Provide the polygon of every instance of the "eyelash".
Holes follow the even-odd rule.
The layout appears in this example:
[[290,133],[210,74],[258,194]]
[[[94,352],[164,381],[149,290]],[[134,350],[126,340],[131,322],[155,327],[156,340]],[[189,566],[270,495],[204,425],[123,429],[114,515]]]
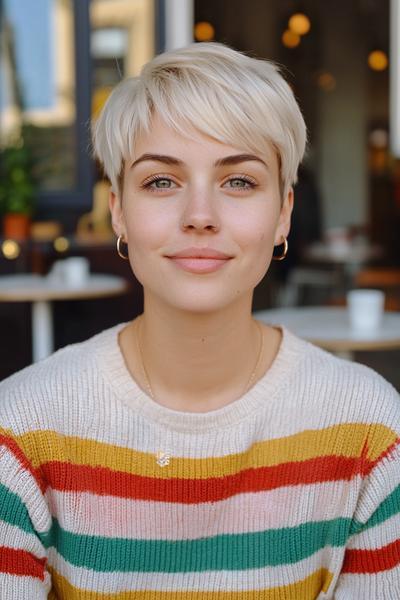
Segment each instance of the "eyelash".
[[[238,180],[246,183],[247,185],[238,189],[237,187],[236,190],[247,190],[256,188],[258,185],[256,181],[252,178],[244,174],[239,174],[241,175],[235,175],[228,178],[224,183],[224,184],[229,182],[236,181]],[[231,188],[231,189],[235,189],[236,188]]]
[[[171,177],[163,175],[155,175],[144,181],[141,185],[141,189],[147,189],[150,191],[156,191],[163,190],[160,188],[152,188],[151,185],[156,182],[159,181],[165,180],[172,181]],[[167,189],[172,189],[170,188],[164,188]]]
[[[224,185],[227,183],[238,180],[246,183],[246,186],[234,188],[230,188],[236,191],[241,190],[247,190],[256,188],[258,185],[256,181],[248,176],[243,174],[229,177],[224,183]],[[174,188],[159,188],[151,187],[154,182],[166,180],[173,182],[172,177],[161,175],[155,175],[150,178],[144,181],[140,187],[156,193],[159,191],[169,190]]]

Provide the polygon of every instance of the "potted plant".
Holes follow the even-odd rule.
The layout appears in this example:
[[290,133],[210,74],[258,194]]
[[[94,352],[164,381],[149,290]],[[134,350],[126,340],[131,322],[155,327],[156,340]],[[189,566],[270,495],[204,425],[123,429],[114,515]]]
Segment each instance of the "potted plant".
[[35,192],[36,188],[32,171],[32,163],[30,153],[23,143],[15,145],[7,146],[0,151],[0,209],[3,216],[3,234],[5,238],[9,238],[22,240],[29,238],[30,223],[34,207]]

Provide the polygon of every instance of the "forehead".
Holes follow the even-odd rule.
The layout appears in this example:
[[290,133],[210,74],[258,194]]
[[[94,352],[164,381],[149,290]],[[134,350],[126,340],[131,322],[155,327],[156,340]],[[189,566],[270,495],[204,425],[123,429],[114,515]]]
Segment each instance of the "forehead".
[[133,156],[129,157],[131,163],[138,159],[142,154],[149,153],[175,156],[184,160],[193,155],[198,157],[200,161],[214,160],[230,155],[240,154],[255,155],[271,165],[278,162],[277,154],[271,144],[266,141],[262,149],[251,148],[240,139],[236,139],[222,140],[201,131],[190,124],[183,125],[179,131],[156,115],[152,119],[148,131],[144,132],[136,138],[133,151]]

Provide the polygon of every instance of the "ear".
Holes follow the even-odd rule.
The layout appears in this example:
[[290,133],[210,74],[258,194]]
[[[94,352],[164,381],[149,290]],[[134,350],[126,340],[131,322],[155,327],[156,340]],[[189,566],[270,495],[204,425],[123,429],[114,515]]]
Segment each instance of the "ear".
[[279,245],[283,243],[284,238],[287,238],[289,234],[291,221],[291,216],[293,208],[294,202],[294,194],[293,189],[291,186],[285,198],[281,207],[280,213],[276,230],[275,234],[275,238],[274,245]]
[[117,236],[122,235],[126,241],[126,232],[125,221],[122,208],[121,200],[119,196],[111,188],[109,194],[109,207],[111,214],[112,221],[112,225],[113,229]]

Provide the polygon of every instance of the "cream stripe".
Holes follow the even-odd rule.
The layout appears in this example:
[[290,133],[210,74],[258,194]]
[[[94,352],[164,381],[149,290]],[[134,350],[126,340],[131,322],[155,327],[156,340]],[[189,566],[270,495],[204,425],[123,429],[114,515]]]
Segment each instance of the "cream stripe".
[[0,591],[2,600],[46,600],[51,587],[51,580],[49,572],[46,574],[43,582],[36,578],[25,576],[20,576],[7,574],[0,572]]
[[378,463],[371,472],[367,480],[368,485],[363,486],[360,499],[357,504],[354,516],[356,520],[362,523],[367,522],[371,515],[371,511],[376,509],[399,485],[400,471],[400,446],[398,446],[390,457],[384,459],[384,463]]
[[43,546],[35,535],[25,532],[16,526],[10,524],[0,519],[0,544],[13,549],[20,550],[24,550],[33,554],[41,559],[46,557],[46,552]]
[[18,496],[27,508],[34,527],[40,534],[49,530],[51,526],[51,516],[46,505],[41,491],[37,485],[37,483],[29,472],[22,468],[17,458],[6,448],[2,447],[0,459],[0,482],[10,491]]
[[370,528],[354,536],[349,540],[348,547],[352,549],[376,549],[400,539],[400,514],[396,514],[385,521]]
[[47,499],[50,511],[56,517],[62,528],[78,534],[86,533],[99,536],[144,539],[165,539],[169,540],[192,539],[221,534],[236,534],[267,530],[265,529],[295,526],[308,521],[315,521],[352,516],[357,493],[350,493],[353,484],[342,481],[304,486],[286,487],[264,492],[241,494],[219,502],[193,505],[135,500],[84,493],[75,496],[71,493],[48,490]]
[[345,573],[340,576],[338,584],[335,590],[334,600],[398,600],[400,597],[400,564],[392,569],[373,574],[347,574]]
[[49,551],[49,565],[55,569],[59,575],[66,577],[73,586],[89,591],[115,593],[127,590],[183,591],[243,591],[266,588],[291,584],[303,579],[322,566],[334,565],[341,560],[340,555],[343,549],[326,547],[313,555],[292,565],[286,565],[283,572],[282,565],[260,569],[256,569],[232,571],[210,571],[182,573],[160,573],[112,572],[108,573],[98,572],[94,573],[81,567],[75,567],[63,559],[53,547]]

